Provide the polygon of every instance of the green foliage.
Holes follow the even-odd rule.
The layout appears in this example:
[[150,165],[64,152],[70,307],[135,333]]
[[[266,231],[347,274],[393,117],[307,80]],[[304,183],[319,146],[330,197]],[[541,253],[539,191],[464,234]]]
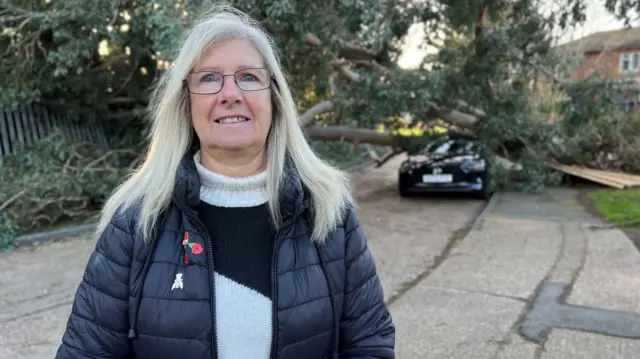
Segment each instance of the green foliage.
[[638,142],[640,130],[640,122],[635,114],[621,111],[619,105],[626,91],[634,89],[634,84],[627,80],[601,78],[595,73],[581,81],[567,82],[557,88],[567,96],[556,104],[560,120],[550,126],[548,132],[551,136],[545,143],[544,149],[555,159],[566,164],[586,165],[591,167],[636,173],[640,173],[640,146]]
[[341,168],[346,168],[371,161],[370,152],[368,151],[372,151],[381,157],[387,150],[379,146],[374,146],[363,144],[355,145],[351,143],[338,141],[333,142],[323,141],[311,141],[311,145],[315,152],[322,158],[326,160],[330,163]]
[[573,164],[586,165],[597,168],[604,168],[632,173],[640,173],[640,121],[636,118],[615,113],[596,118],[592,118],[586,123],[574,128],[561,127],[560,131],[564,134],[565,142],[551,147],[556,157],[566,164]]
[[[554,81],[548,85],[557,96],[548,102],[536,100],[538,80],[543,77],[541,68],[559,77],[557,68],[569,74],[576,61],[555,55],[551,31],[584,21],[584,0],[566,0],[560,11],[544,17],[536,0],[470,0],[466,1],[366,0],[321,1],[313,0],[225,0],[260,22],[274,38],[301,113],[329,98],[334,104],[335,112],[321,115],[323,124],[374,129],[393,118],[408,117],[415,123],[432,123],[435,119],[434,103],[442,113],[452,109],[483,115],[468,130],[476,133],[484,151],[518,163],[524,170],[514,174],[494,165],[497,187],[513,185],[526,191],[557,183],[559,176],[545,165],[555,158],[581,163],[600,163],[614,153],[618,168],[638,169],[637,143],[629,137],[637,128],[637,122],[629,121],[615,108],[624,85],[595,76],[579,82]],[[100,121],[121,147],[143,143],[149,127],[141,115],[155,80],[173,61],[178,44],[186,28],[217,1],[149,0],[57,0],[53,1],[5,0],[0,8],[0,106],[11,108],[37,101],[83,121]],[[50,141],[11,160],[19,174],[15,179],[3,177],[12,190],[1,189],[0,203],[25,185],[42,198],[80,197],[79,203],[97,207],[128,169],[129,163],[136,155],[124,152],[103,157],[99,150],[83,145]],[[438,50],[425,59],[424,66],[412,70],[400,69],[396,63],[404,37],[413,25],[424,24],[425,46],[434,45]],[[314,147],[324,156],[343,164],[363,153],[365,147],[345,144],[314,143]],[[433,135],[394,138],[406,151],[415,152],[433,139]],[[632,0],[605,0],[608,11],[627,18]],[[70,156],[78,169],[97,159],[107,169],[62,171]],[[23,213],[36,202],[17,201],[17,213]],[[552,110],[563,120],[551,124],[544,120]],[[32,224],[12,219],[22,230]],[[340,69],[357,74],[349,79]],[[316,36],[320,44],[309,42],[310,35]],[[73,154],[84,150],[82,157]]]
[[5,210],[0,213],[0,251],[12,248],[17,244],[16,240],[20,234],[20,230],[15,217]]
[[148,89],[157,73],[167,66],[166,60],[182,35],[183,27],[189,23],[191,13],[199,13],[202,1],[190,1],[186,5],[170,0],[139,1],[101,0],[58,0],[49,2],[25,0],[7,0],[4,6],[0,5],[0,26],[5,29],[0,38],[0,79],[0,106],[12,108],[33,102],[41,102],[52,108],[59,108],[69,114],[81,116],[84,120],[93,119],[101,120],[107,125],[120,126],[105,114],[114,109],[114,104],[125,104],[128,109],[147,104]]
[[344,84],[344,91],[350,95],[337,98],[336,102],[340,109],[336,117],[336,123],[352,126],[373,128],[382,122],[386,121],[388,116],[406,113],[416,115],[423,120],[433,101],[432,93],[439,82],[439,72],[427,72],[416,70],[406,70],[396,69],[383,74],[375,72],[362,72],[361,80],[357,82],[348,82]]
[[18,234],[63,220],[80,220],[94,214],[111,192],[131,170],[130,165],[138,156],[138,152],[131,150],[114,150],[108,151],[95,145],[65,141],[59,132],[54,132],[48,137],[34,145],[4,158],[0,175],[0,205],[6,208],[2,211],[0,232],[5,233],[1,242],[8,243]]
[[[372,54],[378,62],[389,66],[399,53],[399,41],[418,16],[426,11],[427,6],[409,1],[344,1],[338,2],[274,0],[263,1],[249,0],[213,1],[142,0],[132,1],[108,0],[59,0],[48,2],[36,2],[29,0],[7,0],[4,8],[0,7],[0,25],[7,29],[0,37],[0,71],[0,86],[0,107],[12,107],[37,101],[79,116],[99,120],[116,131],[125,124],[139,131],[143,120],[130,109],[143,108],[148,102],[149,89],[154,80],[172,61],[178,42],[189,25],[214,4],[228,3],[246,12],[259,21],[274,37],[290,82],[303,111],[314,104],[304,101],[305,93],[310,89],[316,94],[314,101],[333,97],[330,83],[336,57],[345,43],[354,44],[362,54]],[[315,34],[323,44],[319,47],[306,42],[307,33]],[[132,116],[113,116],[113,110],[130,110]]]

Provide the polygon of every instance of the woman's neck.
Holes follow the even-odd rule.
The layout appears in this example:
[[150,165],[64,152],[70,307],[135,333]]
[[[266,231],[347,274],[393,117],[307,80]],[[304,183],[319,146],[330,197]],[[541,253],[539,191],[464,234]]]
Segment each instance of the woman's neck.
[[266,178],[266,173],[263,169],[261,172],[249,176],[241,177],[231,176],[215,172],[207,168],[201,161],[201,154],[199,150],[194,156],[194,160],[201,182],[200,199],[205,202],[212,205],[224,207],[248,207],[260,205],[267,201]]
[[222,151],[208,148],[206,149],[200,148],[200,163],[206,168],[213,172],[232,177],[242,178],[252,176],[262,172],[266,169],[266,154],[265,149],[258,150],[252,149],[237,152],[229,151]]

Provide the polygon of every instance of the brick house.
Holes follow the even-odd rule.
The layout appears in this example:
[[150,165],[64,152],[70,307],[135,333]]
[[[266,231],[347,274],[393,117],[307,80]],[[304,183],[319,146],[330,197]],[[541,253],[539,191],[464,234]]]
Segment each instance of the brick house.
[[[593,72],[598,71],[600,75],[615,78],[635,78],[640,85],[640,28],[628,28],[595,33],[559,46],[556,49],[561,53],[572,56],[583,56],[583,65],[575,70],[572,78],[577,80],[585,78]],[[631,88],[625,95],[620,105],[629,110],[640,110],[640,103],[637,89]]]

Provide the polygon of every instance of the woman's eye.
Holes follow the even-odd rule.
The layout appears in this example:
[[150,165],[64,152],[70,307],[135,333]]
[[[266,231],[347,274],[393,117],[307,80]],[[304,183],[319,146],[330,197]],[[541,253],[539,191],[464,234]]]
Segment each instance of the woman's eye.
[[244,81],[254,81],[258,79],[254,76],[255,75],[250,74],[244,74],[241,76],[241,80]]
[[217,80],[217,76],[214,74],[207,74],[203,76],[202,75],[201,81],[210,82],[215,81]]

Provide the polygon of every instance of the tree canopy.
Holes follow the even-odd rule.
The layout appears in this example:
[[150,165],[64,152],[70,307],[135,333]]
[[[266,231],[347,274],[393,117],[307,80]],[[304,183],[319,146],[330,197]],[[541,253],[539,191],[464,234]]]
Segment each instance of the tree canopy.
[[[504,174],[502,184],[516,183],[526,189],[557,182],[559,176],[547,167],[548,161],[561,160],[567,163],[601,163],[602,156],[624,147],[626,152],[616,157],[617,163],[630,164],[620,158],[635,153],[637,146],[620,140],[632,129],[616,105],[625,85],[619,81],[594,75],[579,81],[569,80],[578,60],[557,54],[552,31],[584,22],[586,0],[563,0],[559,10],[543,15],[540,0],[334,0],[235,0],[225,2],[255,17],[275,39],[287,75],[297,100],[301,119],[311,140],[368,143],[390,148],[393,153],[417,149],[440,131],[429,131],[435,126],[455,134],[475,137],[487,151],[522,167],[515,177]],[[10,109],[36,102],[64,112],[83,122],[97,121],[105,126],[115,147],[139,149],[147,130],[144,114],[155,79],[170,65],[184,30],[213,5],[209,0],[4,0],[0,6],[0,106]],[[434,50],[417,69],[402,69],[397,64],[406,35],[415,24],[422,24],[425,38],[423,45]],[[627,21],[640,10],[640,2],[628,0],[602,0],[609,12]],[[410,138],[377,131],[381,124],[388,128],[420,128],[418,138]],[[125,159],[101,158],[122,170],[138,162],[131,151],[120,151]],[[104,188],[87,197],[99,202],[107,192]],[[58,151],[60,162],[75,152],[68,149]],[[100,153],[92,150],[82,163],[89,164]],[[16,194],[2,190],[0,204]],[[67,191],[86,192],[85,185],[76,185]],[[5,176],[0,181],[19,182]],[[54,146],[57,140],[40,146]]]

